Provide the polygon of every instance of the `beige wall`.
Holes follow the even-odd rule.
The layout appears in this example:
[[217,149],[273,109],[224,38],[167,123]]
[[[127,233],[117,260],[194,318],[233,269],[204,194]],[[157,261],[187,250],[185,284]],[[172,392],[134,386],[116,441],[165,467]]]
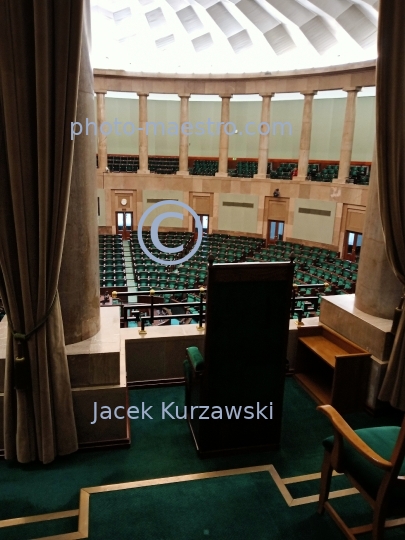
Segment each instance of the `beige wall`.
[[98,226],[105,226],[106,224],[106,213],[105,198],[105,194],[104,189],[97,188],[98,208]]
[[233,193],[232,194],[222,193],[219,196],[218,221],[218,229],[225,231],[237,231],[249,233],[256,233],[257,231],[259,197],[256,195],[245,195]]
[[[173,212],[184,215],[183,222],[176,218],[167,218],[161,222],[161,226],[165,228],[182,228],[188,226],[188,218],[186,212],[177,206],[167,204],[151,212],[145,221],[145,226],[150,227],[153,221],[157,216],[163,214],[161,213]],[[158,200],[174,200],[183,202],[184,195],[183,191],[165,190],[149,190],[147,189],[142,191],[143,207],[143,212],[158,202]],[[138,223],[141,216],[140,216],[137,221]]]
[[[105,174],[99,172],[97,176],[99,189],[104,191],[105,203],[105,226],[112,226],[115,233],[115,212],[122,209],[120,202],[123,198],[127,199],[126,210],[134,212],[134,227],[136,227],[143,213],[152,203],[147,203],[147,199],[168,199],[173,198],[186,203],[198,210],[196,198],[201,197],[207,200],[204,212],[209,206],[209,233],[220,230],[236,234],[241,233],[266,238],[268,219],[281,219],[281,213],[285,224],[285,237],[300,239],[306,238],[310,241],[329,245],[342,251],[345,231],[349,226],[353,228],[354,218],[358,231],[362,226],[361,218],[357,215],[364,213],[367,203],[368,187],[347,184],[339,185],[327,183],[210,177],[170,175],[115,173]],[[297,201],[304,201],[305,207],[333,210],[334,218],[329,219],[325,227],[325,217],[308,214],[296,215]],[[192,231],[194,219],[184,211],[182,225],[178,219],[162,221],[162,228],[181,228]],[[241,208],[222,205],[224,201],[252,203],[254,208]],[[280,197],[276,200],[272,195],[276,188],[280,188]],[[165,212],[170,210],[181,212],[178,208],[163,207]],[[153,216],[146,221],[147,226],[151,224]],[[283,209],[278,209],[274,205],[279,205]]]
[[336,203],[327,201],[303,199],[299,198],[295,200],[295,206],[293,222],[293,231],[292,236],[297,239],[306,240],[324,244],[332,244],[334,231],[336,208]]
[[[339,160],[346,98],[334,98],[332,99],[315,99],[313,107],[313,122],[310,159],[329,160]],[[298,159],[303,107],[303,99],[298,100],[272,101],[271,108],[269,147],[269,158],[290,159]],[[259,140],[257,128],[260,121],[261,101],[239,102],[231,100],[230,111],[230,120],[235,123],[239,133],[229,137],[229,157],[257,159]],[[154,100],[152,93],[148,98],[148,122],[163,122],[166,133],[162,135],[161,127],[157,126],[155,136],[151,128],[148,138],[149,155],[179,156],[179,136],[166,134],[170,121],[179,123],[180,102]],[[203,122],[204,135],[192,134],[189,138],[189,156],[214,157],[218,156],[219,138],[215,125],[210,128],[213,135],[209,135],[207,121],[220,122],[221,103],[209,101],[189,101],[189,120],[195,127],[197,122]],[[361,97],[357,99],[356,122],[352,160],[357,161],[371,161],[375,135],[375,97]],[[138,128],[138,99],[123,99],[106,97],[106,120],[113,125],[115,119],[123,123],[118,126],[117,131],[122,132],[124,122],[132,122]],[[131,154],[138,155],[138,130],[132,135],[116,135],[114,125],[112,132],[107,138],[108,154]],[[255,135],[248,135],[244,128],[249,121],[257,125],[247,127]],[[289,126],[284,124],[284,135],[278,122],[291,124],[291,135]]]
[[376,133],[376,126],[375,97],[362,97],[357,99],[356,108],[356,119],[353,146],[352,161],[372,161],[372,150],[374,146]]
[[[341,98],[339,99],[314,99],[313,106],[313,116],[311,138],[311,144],[310,159],[326,159],[339,161],[345,111],[346,99]],[[371,158],[372,147],[370,147],[370,162]]]

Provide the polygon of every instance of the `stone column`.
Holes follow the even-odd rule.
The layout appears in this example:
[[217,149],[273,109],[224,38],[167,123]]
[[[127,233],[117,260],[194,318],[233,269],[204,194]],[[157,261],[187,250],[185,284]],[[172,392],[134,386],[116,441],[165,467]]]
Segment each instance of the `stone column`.
[[308,166],[309,160],[311,139],[312,123],[312,115],[313,99],[317,92],[315,91],[301,92],[304,96],[304,103],[302,123],[300,145],[298,164],[298,169],[297,180],[304,181],[308,174]]
[[[225,128],[225,124],[229,122],[230,112],[230,100],[233,95],[227,94],[229,95],[221,95],[222,102],[221,111],[220,139],[219,144],[219,164],[218,171],[215,176],[228,177],[228,159],[229,141],[229,137],[224,128]],[[226,130],[229,131],[229,127],[227,127]]]
[[336,183],[345,183],[350,173],[350,168],[353,144],[355,123],[357,94],[361,87],[344,88],[347,93],[346,109],[344,122],[340,157],[338,178],[333,181]]
[[139,174],[147,174],[151,172],[148,169],[148,136],[146,132],[147,114],[147,101],[148,93],[138,93],[139,101],[139,168],[137,172]]
[[[268,161],[269,137],[269,133],[264,134],[260,133],[259,140],[258,170],[258,173],[253,178],[260,178],[265,179],[266,177]],[[263,94],[262,97],[261,124],[262,123],[270,124],[270,109],[271,99],[274,95],[274,93],[269,94]],[[263,131],[262,127],[260,131]]]
[[107,154],[107,135],[100,130],[100,126],[106,121],[105,112],[105,98],[106,92],[96,92],[97,104],[97,125],[98,147],[98,167],[101,172],[105,172],[108,165]]
[[380,215],[378,196],[377,160],[375,151],[371,172],[364,228],[355,297],[355,307],[363,312],[373,316],[388,319],[393,319],[395,309],[398,305],[402,292],[402,285],[395,276],[387,259]]
[[[66,345],[88,339],[100,330],[100,318],[97,207],[95,152],[95,131],[90,124],[87,136],[83,134],[75,138],[71,185],[68,212],[61,268],[58,287],[60,297]],[[93,73],[89,57],[91,35],[89,10],[85,9],[84,16],[79,85],[77,103],[77,119],[84,127],[87,118],[96,125],[94,102]]]
[[182,126],[189,120],[188,115],[190,94],[178,94],[181,100],[180,109],[180,121],[179,144],[179,171],[177,171],[177,175],[189,175],[188,166],[188,160],[189,138],[186,127],[182,128]]

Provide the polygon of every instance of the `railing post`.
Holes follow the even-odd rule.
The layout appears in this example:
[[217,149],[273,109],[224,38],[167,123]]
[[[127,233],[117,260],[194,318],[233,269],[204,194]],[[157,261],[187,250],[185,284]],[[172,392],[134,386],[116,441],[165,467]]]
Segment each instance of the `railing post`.
[[295,300],[298,293],[298,288],[297,284],[293,284],[292,297],[291,307],[290,310],[291,318],[293,318],[295,310]]
[[138,325],[139,322],[140,320],[140,312],[141,311],[137,310],[132,309],[131,312],[131,316],[134,316]]
[[200,287],[199,292],[200,296],[199,313],[199,323],[197,327],[198,330],[204,330],[203,325],[202,327],[203,313],[203,295],[205,291],[204,287]]
[[296,325],[299,326],[304,326],[304,323],[302,321],[303,313],[304,313],[303,309],[299,309],[297,310],[298,320],[296,321]]
[[122,301],[121,304],[121,312],[123,313],[124,323],[124,327],[127,328],[128,328],[128,308]]
[[155,291],[156,290],[152,289],[150,291],[151,304],[151,308],[150,319],[151,324],[153,324],[154,320],[154,297]]
[[142,335],[147,334],[146,330],[145,329],[145,319],[144,319],[141,314],[140,318],[141,326],[141,327],[138,331],[138,333]]

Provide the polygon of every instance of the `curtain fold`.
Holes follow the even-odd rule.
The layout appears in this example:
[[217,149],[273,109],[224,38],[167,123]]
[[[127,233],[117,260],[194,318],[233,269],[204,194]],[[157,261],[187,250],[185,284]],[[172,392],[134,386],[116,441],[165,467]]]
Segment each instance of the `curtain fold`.
[[[380,0],[378,46],[376,107],[377,113],[377,138],[379,203],[388,259],[398,280],[405,286],[405,33],[404,29],[405,13],[405,2],[401,0]],[[386,374],[379,397],[382,401],[389,401],[391,405],[405,411],[405,310],[403,308]]]
[[[75,121],[79,73],[83,10],[83,0],[48,1],[4,0],[0,4],[0,291],[8,318],[8,334],[5,381],[4,414],[5,458],[27,462],[38,459],[45,463],[51,462],[56,456],[71,453],[78,448],[59,297],[57,292],[68,206],[74,142],[70,139],[70,122]],[[27,340],[13,337],[13,332],[25,335],[33,333]]]

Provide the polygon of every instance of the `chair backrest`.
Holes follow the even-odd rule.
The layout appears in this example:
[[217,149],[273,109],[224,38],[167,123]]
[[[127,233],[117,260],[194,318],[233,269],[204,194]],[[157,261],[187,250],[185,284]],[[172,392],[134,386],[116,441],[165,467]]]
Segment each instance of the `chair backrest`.
[[[237,264],[210,264],[208,271],[208,286],[206,310],[206,327],[204,365],[204,374],[201,381],[200,403],[206,406],[253,406],[255,410],[258,403],[265,405],[273,404],[273,419],[259,426],[260,420],[239,421],[229,426],[227,446],[232,446],[244,440],[247,446],[278,446],[281,432],[281,423],[286,357],[294,266],[293,262],[259,263],[254,262]],[[206,429],[223,430],[225,424],[219,423]],[[201,434],[204,425],[201,420]]]

